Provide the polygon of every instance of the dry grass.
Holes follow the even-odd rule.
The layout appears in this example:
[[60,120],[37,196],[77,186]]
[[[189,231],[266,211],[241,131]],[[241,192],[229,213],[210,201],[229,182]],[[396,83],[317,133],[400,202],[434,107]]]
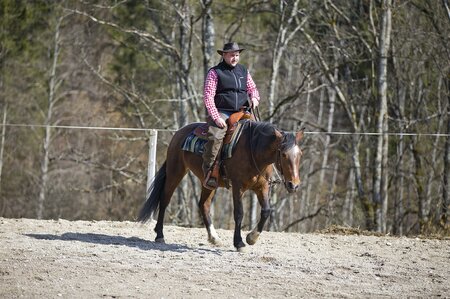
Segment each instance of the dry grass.
[[324,229],[317,231],[317,233],[323,234],[327,234],[348,235],[355,235],[374,236],[384,236],[385,234],[373,231],[362,230],[358,228],[349,227],[334,225],[332,225]]
[[[381,237],[382,236],[390,236],[395,237],[395,236],[378,232],[372,231],[363,230],[359,228],[341,226],[337,225],[332,225],[324,229],[317,231],[317,233],[324,234],[349,235],[375,236]],[[408,235],[407,237],[427,239],[450,240],[450,232],[448,227],[446,229],[427,231],[419,235]]]

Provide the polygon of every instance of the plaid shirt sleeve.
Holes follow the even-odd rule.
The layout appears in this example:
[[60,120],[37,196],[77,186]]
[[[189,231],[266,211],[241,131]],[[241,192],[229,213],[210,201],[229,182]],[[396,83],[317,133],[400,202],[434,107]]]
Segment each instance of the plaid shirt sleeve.
[[218,81],[218,77],[216,72],[214,71],[216,70],[210,69],[205,80],[204,87],[204,94],[203,98],[205,106],[209,115],[214,121],[220,117],[219,113],[215,104],[214,99],[216,93]]
[[247,74],[247,92],[249,95],[250,99],[259,103],[260,99],[259,93],[253,80],[249,72]]

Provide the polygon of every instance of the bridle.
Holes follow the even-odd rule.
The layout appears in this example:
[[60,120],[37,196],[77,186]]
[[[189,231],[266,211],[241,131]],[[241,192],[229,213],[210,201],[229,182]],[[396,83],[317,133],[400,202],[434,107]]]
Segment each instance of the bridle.
[[[281,148],[278,148],[277,151],[276,160],[274,164],[275,165],[274,169],[273,167],[275,175],[279,178],[276,179],[277,183],[279,183],[283,182],[284,185],[286,185],[286,180],[284,174],[283,167],[281,159],[282,152],[281,154]],[[280,175],[278,171],[282,172],[281,173],[281,177]]]

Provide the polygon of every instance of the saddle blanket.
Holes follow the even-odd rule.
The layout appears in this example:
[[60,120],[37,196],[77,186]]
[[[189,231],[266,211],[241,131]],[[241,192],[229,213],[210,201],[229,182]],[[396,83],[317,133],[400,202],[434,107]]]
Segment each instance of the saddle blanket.
[[[204,137],[200,137],[191,132],[186,138],[182,146],[182,150],[187,151],[194,153],[198,155],[202,155],[204,151],[204,146],[208,140]],[[224,144],[222,148],[221,159],[226,159],[231,158],[235,146],[239,140],[244,126],[243,124],[248,120],[243,120],[238,122],[237,127],[233,133],[231,140],[229,144]]]

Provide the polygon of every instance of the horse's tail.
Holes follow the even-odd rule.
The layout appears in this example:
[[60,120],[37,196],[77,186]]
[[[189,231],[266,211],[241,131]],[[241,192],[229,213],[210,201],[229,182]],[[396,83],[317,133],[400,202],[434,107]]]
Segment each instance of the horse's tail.
[[166,179],[166,162],[165,162],[158,171],[155,176],[154,180],[151,185],[148,191],[149,195],[140,211],[138,218],[138,221],[145,223],[147,221],[151,218],[154,212],[158,207],[162,199],[164,194],[164,190]]

